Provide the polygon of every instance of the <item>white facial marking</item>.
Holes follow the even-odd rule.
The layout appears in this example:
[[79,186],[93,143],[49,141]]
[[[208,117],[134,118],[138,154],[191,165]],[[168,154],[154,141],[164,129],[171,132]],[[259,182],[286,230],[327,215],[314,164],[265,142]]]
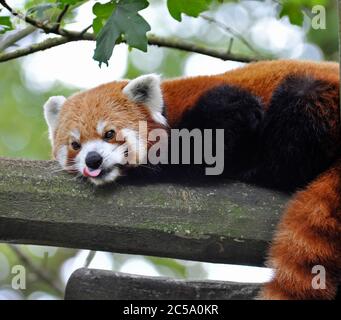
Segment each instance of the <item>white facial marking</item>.
[[120,176],[120,173],[118,168],[114,168],[113,170],[102,178],[100,179],[90,178],[90,181],[96,185],[98,185],[96,186],[102,185],[106,183],[112,182],[116,180],[116,178]]
[[74,140],[79,141],[80,139],[80,131],[77,129],[75,129],[71,131],[70,134],[70,135]]
[[[120,130],[117,135],[117,140],[123,143],[121,144],[116,143],[112,144],[100,139],[89,141],[83,144],[81,149],[77,156],[74,159],[75,163],[74,167],[82,174],[88,170],[86,163],[86,158],[89,152],[97,152],[102,156],[103,161],[100,167],[101,173],[96,177],[89,177],[89,180],[96,185],[101,185],[113,181],[120,176],[120,169],[115,165],[124,165],[128,164],[131,165],[144,163],[147,158],[147,147],[146,138],[143,138],[144,128],[147,135],[147,129],[142,126],[140,135],[137,131],[127,128]],[[128,150],[128,159],[126,153]]]
[[44,116],[49,128],[49,138],[51,142],[52,145],[53,143],[53,136],[55,131],[57,127],[59,115],[61,109],[66,100],[66,98],[62,96],[52,96],[54,97],[50,97],[44,105]]
[[62,145],[59,149],[56,154],[56,159],[60,164],[63,167],[61,168],[66,168],[67,164],[67,147],[66,145]]
[[[121,130],[121,133],[128,146],[129,164],[135,165],[138,164],[143,164],[147,162],[147,137],[143,138],[145,137],[143,137],[139,135],[144,135],[143,130],[141,130],[140,134],[134,130],[127,128]],[[147,134],[147,132],[144,133]]]
[[126,164],[125,151],[128,149],[126,144],[118,145],[120,144],[112,144],[99,139],[89,141],[83,144],[81,150],[78,154],[75,159],[75,165],[78,171],[82,174],[86,166],[85,160],[88,153],[93,151],[98,153],[103,157],[103,161],[100,167],[104,174],[101,176],[94,178],[90,178],[90,181],[98,185],[114,181],[119,175],[119,169],[114,165],[118,164],[122,165]]
[[167,126],[167,119],[161,114],[163,113],[157,112],[155,113],[153,113],[152,116],[153,120],[158,123],[163,124],[161,125]]
[[97,125],[96,129],[97,133],[101,136],[104,134],[104,130],[106,125],[106,122],[102,120],[100,120]]

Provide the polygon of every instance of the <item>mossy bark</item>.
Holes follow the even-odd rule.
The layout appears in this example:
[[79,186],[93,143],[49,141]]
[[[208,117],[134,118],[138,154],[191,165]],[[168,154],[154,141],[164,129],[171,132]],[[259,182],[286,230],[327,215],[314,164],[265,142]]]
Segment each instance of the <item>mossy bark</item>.
[[170,183],[139,183],[127,182],[101,188],[97,188],[64,172],[56,172],[57,164],[51,161],[28,161],[8,159],[0,159],[0,240],[15,243],[26,243],[91,249],[125,253],[130,253],[207,261],[254,265],[262,265],[267,247],[284,205],[287,199],[286,195],[237,182],[225,181],[216,184],[208,183],[188,183],[184,184]]

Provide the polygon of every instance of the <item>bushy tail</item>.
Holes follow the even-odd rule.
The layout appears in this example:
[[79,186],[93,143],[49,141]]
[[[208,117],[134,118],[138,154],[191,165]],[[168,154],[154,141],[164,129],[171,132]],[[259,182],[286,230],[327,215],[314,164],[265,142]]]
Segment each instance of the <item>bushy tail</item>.
[[335,299],[337,292],[337,288],[340,283],[341,277],[341,159],[327,171],[321,175],[304,190],[297,193],[289,205],[280,223],[271,248],[267,265],[275,269],[275,275],[271,282],[265,285],[260,294],[260,299]]

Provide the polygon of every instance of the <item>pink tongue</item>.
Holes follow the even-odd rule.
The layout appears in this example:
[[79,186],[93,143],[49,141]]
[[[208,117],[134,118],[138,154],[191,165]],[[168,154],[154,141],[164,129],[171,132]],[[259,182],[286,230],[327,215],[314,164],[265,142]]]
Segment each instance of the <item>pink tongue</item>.
[[101,169],[97,169],[92,171],[90,171],[86,166],[83,171],[83,175],[89,177],[96,177],[101,173]]

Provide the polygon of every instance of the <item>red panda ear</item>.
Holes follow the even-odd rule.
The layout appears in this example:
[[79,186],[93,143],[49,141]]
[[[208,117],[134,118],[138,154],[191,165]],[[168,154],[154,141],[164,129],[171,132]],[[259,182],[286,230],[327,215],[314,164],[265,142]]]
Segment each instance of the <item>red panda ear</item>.
[[128,98],[135,102],[143,104],[148,107],[153,118],[157,122],[164,124],[166,123],[166,121],[162,114],[163,108],[163,100],[161,86],[161,80],[159,75],[153,74],[147,74],[149,75],[144,75],[132,80],[124,87],[123,92]]
[[62,96],[52,96],[54,97],[50,97],[44,105],[44,116],[49,128],[49,137],[52,144],[53,142],[53,136],[55,131],[57,127],[59,115],[61,109],[63,105],[66,100],[66,98]]

